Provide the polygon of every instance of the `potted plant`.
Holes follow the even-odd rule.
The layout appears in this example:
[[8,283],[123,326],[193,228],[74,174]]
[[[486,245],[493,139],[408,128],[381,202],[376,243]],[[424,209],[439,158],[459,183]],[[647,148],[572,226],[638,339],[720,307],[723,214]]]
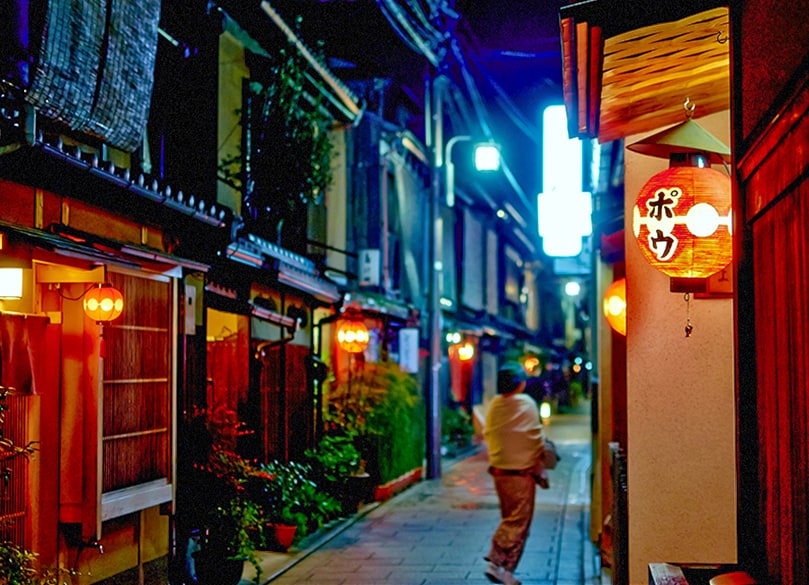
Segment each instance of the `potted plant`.
[[317,483],[340,503],[343,514],[356,513],[361,503],[370,500],[371,477],[365,470],[365,463],[354,443],[355,433],[341,433],[324,436],[315,449],[307,450],[305,454],[312,467],[315,474]]
[[262,521],[262,508],[250,496],[246,488],[249,480],[257,471],[252,464],[237,454],[216,445],[212,449],[207,463],[195,465],[193,479],[199,498],[197,499],[200,529],[199,540],[199,550],[193,554],[195,576],[202,585],[225,585],[229,583],[236,583],[240,580],[245,560],[250,562],[256,570],[255,582],[259,581],[261,570],[255,553],[252,533],[260,528]]
[[[261,495],[258,503],[262,511],[262,540],[264,545],[276,550],[285,549],[308,534],[320,528],[326,522],[339,514],[340,505],[334,498],[320,488],[314,480],[314,474],[310,465],[296,462],[273,461],[258,465],[260,477],[265,479]],[[280,542],[279,527],[282,532],[295,534],[288,543]]]

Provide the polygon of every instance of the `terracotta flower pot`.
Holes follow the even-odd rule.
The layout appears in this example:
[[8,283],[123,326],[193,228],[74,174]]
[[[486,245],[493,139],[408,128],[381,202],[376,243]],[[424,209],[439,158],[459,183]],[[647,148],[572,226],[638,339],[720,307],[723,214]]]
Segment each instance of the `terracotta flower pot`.
[[290,548],[294,541],[297,529],[296,525],[273,524],[265,526],[265,536],[267,536],[268,544],[271,550],[279,552],[285,552]]

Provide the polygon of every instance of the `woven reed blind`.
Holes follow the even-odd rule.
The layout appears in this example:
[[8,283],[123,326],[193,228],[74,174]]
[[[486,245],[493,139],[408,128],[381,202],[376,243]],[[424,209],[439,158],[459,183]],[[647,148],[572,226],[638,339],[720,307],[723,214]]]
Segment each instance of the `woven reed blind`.
[[145,129],[152,93],[160,11],[160,0],[96,0],[92,2],[74,2],[70,0],[49,0],[40,52],[26,98],[44,116],[61,122],[76,131],[89,133],[122,150],[133,151],[139,146]]
[[170,476],[171,450],[171,283],[164,280],[155,280],[114,273],[110,275],[111,283],[123,293],[126,308],[119,319],[105,326],[106,356],[104,363],[103,396],[103,493]]

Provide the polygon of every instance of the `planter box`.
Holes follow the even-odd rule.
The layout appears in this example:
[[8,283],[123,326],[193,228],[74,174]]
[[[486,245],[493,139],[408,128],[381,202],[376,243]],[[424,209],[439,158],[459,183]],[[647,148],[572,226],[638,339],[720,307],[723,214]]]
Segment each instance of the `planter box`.
[[420,481],[422,476],[422,468],[418,467],[389,482],[376,487],[375,496],[375,500],[380,502],[385,501],[410,486]]

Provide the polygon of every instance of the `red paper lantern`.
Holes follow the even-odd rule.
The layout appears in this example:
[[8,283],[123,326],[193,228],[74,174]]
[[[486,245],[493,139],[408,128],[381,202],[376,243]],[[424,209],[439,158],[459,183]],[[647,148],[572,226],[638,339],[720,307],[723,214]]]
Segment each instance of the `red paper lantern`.
[[605,292],[603,300],[603,311],[606,319],[613,330],[622,335],[626,335],[626,282],[625,278],[621,278],[610,285]]
[[475,348],[470,342],[466,342],[457,346],[457,353],[459,361],[468,361],[473,358],[475,353]]
[[728,265],[732,259],[731,190],[729,177],[708,167],[674,166],[655,175],[641,188],[633,210],[633,231],[642,253],[650,264],[670,277],[691,278],[706,278]]
[[86,315],[97,322],[109,322],[115,319],[121,315],[124,305],[123,296],[118,290],[107,283],[91,289],[84,295],[83,306]]
[[338,343],[342,349],[350,353],[362,353],[368,345],[370,337],[367,327],[360,321],[348,320],[342,322],[337,331],[337,339]]

